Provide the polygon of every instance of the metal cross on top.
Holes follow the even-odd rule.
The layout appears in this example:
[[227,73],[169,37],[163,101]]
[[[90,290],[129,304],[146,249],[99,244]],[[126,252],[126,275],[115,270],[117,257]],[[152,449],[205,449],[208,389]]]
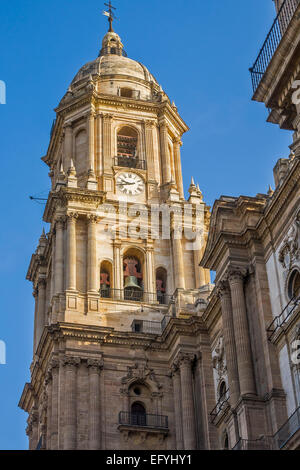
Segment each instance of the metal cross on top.
[[108,17],[109,25],[110,23],[109,32],[113,32],[114,31],[112,25],[113,20],[116,19],[115,15],[113,11],[114,10],[116,10],[116,8],[112,6],[111,0],[109,0],[109,3],[104,3],[106,4],[104,5],[108,7],[108,11],[103,11],[103,15]]

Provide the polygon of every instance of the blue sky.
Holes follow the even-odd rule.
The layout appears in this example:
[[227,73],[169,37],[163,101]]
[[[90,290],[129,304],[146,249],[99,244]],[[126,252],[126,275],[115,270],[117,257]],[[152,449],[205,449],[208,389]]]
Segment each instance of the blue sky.
[[[129,57],[144,62],[177,106],[183,118],[191,129],[183,138],[182,159],[185,186],[187,190],[192,174],[199,183],[207,203],[211,205],[221,194],[232,195],[264,193],[273,181],[272,170],[277,158],[288,156],[291,134],[266,123],[267,111],[263,104],[251,102],[251,84],[248,68],[252,65],[275,16],[272,0],[150,0],[115,0],[119,20],[114,27],[122,39]],[[31,255],[35,248],[43,226],[42,219],[43,207],[29,200],[29,195],[46,195],[49,187],[47,166],[39,160],[47,151],[51,123],[55,115],[53,110],[65,92],[73,77],[81,66],[98,55],[102,38],[107,28],[106,18],[100,15],[104,4],[98,0],[11,0],[0,4],[1,27],[0,32],[1,55],[0,78],[7,84],[7,105],[0,105],[2,179],[0,250],[1,261],[0,270],[2,293],[1,297],[0,338],[7,343],[7,366],[0,366],[0,449],[27,449],[27,439],[25,435],[26,415],[16,407],[25,382],[29,380],[29,367],[32,356],[33,307],[32,287],[25,278]]]

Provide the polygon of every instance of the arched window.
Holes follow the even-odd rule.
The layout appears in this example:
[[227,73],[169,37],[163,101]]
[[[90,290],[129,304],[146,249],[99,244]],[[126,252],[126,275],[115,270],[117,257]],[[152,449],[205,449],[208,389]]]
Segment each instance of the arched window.
[[138,133],[132,127],[126,126],[121,128],[118,132],[117,137],[117,162],[118,166],[120,166],[132,168],[136,168],[138,164],[137,148],[138,142]]
[[226,397],[226,393],[227,389],[225,381],[222,381],[219,387],[219,398],[220,400],[224,400]]
[[104,261],[101,263],[100,272],[100,293],[102,298],[111,298],[112,294],[112,266],[110,262],[108,261]]
[[291,274],[289,279],[288,286],[288,294],[290,299],[292,299],[298,297],[300,294],[300,273],[296,268]]
[[145,426],[146,424],[146,411],[145,407],[142,403],[138,402],[136,402],[132,404],[131,409],[131,424],[134,425],[141,426]]
[[166,269],[159,267],[156,271],[156,285],[157,299],[160,304],[167,304],[166,299],[167,279],[167,273]]
[[124,291],[124,300],[140,301],[144,300],[143,299],[143,262],[141,258],[136,255],[136,250],[129,250],[125,254],[123,260]]
[[224,436],[224,440],[223,447],[224,450],[229,450],[229,440],[227,432],[226,432]]

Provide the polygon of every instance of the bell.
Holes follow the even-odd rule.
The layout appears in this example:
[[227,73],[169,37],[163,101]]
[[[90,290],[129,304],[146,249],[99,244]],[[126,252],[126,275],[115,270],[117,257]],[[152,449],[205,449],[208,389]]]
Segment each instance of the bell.
[[138,285],[137,278],[134,276],[128,276],[127,278],[126,276],[125,284],[124,288],[135,288],[141,290],[143,289]]

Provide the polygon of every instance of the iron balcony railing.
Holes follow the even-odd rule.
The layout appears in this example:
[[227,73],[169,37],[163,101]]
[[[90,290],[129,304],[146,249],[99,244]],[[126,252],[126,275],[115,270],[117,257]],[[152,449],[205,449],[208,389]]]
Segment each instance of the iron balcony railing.
[[279,449],[283,448],[287,443],[295,434],[300,428],[300,407],[296,409],[296,410],[289,418],[285,424],[280,428],[274,436],[274,439]]
[[292,18],[300,2],[300,0],[285,0],[279,10],[277,15],[254,64],[250,69],[253,91],[255,93],[269,65]]
[[121,156],[118,156],[114,157],[114,166],[137,169],[145,170],[147,169],[147,165],[145,160],[140,160],[140,159],[136,157]]
[[227,389],[225,393],[221,396],[217,403],[215,407],[210,413],[210,420],[213,425],[217,417],[223,413],[229,406],[229,400],[230,396],[229,393],[229,389]]
[[278,330],[280,328],[290,319],[300,303],[300,295],[291,299],[284,309],[281,313],[281,314],[275,317],[271,324],[267,327],[268,339],[271,341],[273,337]]
[[261,438],[256,440],[252,440],[240,439],[239,440],[232,449],[232,450],[236,451],[239,450],[243,451],[248,450],[275,450],[275,446],[274,444],[273,437],[268,437],[264,436]]
[[168,417],[166,416],[150,414],[136,413],[132,413],[123,411],[119,413],[119,425],[133,426],[146,427],[168,430]]
[[136,289],[119,289],[108,288],[104,289],[100,289],[100,297],[107,299],[125,301],[141,302],[150,303],[158,303],[161,305],[169,305],[170,301],[172,300],[172,296],[164,294],[161,297],[160,293],[151,293],[145,292],[141,289],[142,290]]
[[136,319],[132,322],[131,329],[132,327],[132,332],[136,333],[140,333],[153,334],[160,335],[163,333],[169,322],[172,317],[168,315],[166,315],[161,322],[157,321],[138,320]]

